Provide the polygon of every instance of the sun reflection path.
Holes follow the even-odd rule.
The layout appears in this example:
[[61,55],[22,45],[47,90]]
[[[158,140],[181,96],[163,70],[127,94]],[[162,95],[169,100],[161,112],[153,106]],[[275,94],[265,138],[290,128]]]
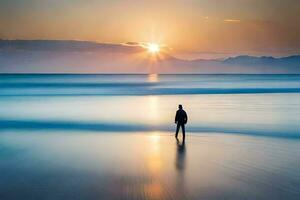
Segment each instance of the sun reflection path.
[[160,141],[161,137],[158,133],[154,132],[149,137],[150,141],[150,145],[148,157],[148,166],[151,173],[151,174],[156,175],[157,175],[160,170],[161,170],[162,164],[160,149]]
[[148,81],[152,83],[155,83],[159,81],[158,76],[158,74],[154,74],[156,73],[152,74],[149,74],[148,77]]
[[151,120],[151,121],[156,122],[160,121],[159,120],[159,116],[158,103],[158,97],[156,96],[149,96],[149,116]]

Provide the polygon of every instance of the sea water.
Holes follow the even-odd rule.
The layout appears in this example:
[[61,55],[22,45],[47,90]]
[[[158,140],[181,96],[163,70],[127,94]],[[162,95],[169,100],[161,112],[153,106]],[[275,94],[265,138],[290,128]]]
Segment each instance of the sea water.
[[[219,199],[296,200],[300,199],[300,130],[300,75],[113,75],[53,75],[28,74],[26,75],[0,75],[0,199],[107,199],[131,199],[195,200],[202,199],[215,200]],[[174,117],[178,104],[182,104],[188,115],[186,143],[174,139]]]
[[300,138],[300,75],[159,75],[155,74],[147,75],[69,75],[47,74],[28,74],[24,75],[0,75],[0,131],[9,130],[20,131],[25,130],[80,131],[103,131],[107,132],[118,131],[172,131],[174,127],[174,117],[178,104],[182,104],[188,115],[187,131],[196,133],[209,132],[258,135],[275,137]]

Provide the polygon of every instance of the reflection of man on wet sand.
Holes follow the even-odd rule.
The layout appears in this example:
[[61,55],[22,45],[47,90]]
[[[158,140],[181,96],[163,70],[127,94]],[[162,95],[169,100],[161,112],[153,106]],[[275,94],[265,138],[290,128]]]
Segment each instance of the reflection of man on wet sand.
[[178,134],[180,127],[182,128],[183,140],[184,142],[185,140],[185,125],[187,122],[188,118],[186,113],[183,109],[182,105],[179,105],[178,108],[179,108],[176,113],[175,120],[176,125],[177,123],[176,134],[175,136],[177,139],[178,135]]
[[185,161],[185,144],[184,140],[181,144],[180,142],[177,138],[177,147],[176,166],[177,170],[182,170],[184,169]]
[[185,143],[184,141],[180,142],[177,138],[176,141],[176,153],[175,164],[175,168],[177,172],[176,181],[175,192],[176,190],[175,196],[176,194],[177,199],[191,199],[188,195],[185,180],[186,161],[186,148]]

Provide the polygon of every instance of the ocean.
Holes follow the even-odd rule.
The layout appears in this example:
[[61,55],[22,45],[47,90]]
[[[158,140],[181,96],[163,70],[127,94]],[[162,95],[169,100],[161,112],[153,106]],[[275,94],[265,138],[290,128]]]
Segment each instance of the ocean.
[[[29,74],[1,74],[0,82],[0,199],[53,199],[57,200],[74,199],[116,199],[141,200],[145,199],[182,200],[216,199],[296,200],[300,199],[300,75],[141,75]],[[182,142],[181,133],[178,142],[174,137],[175,126],[174,119],[178,104],[182,104],[188,115],[186,142]]]
[[258,135],[274,137],[300,138],[300,75],[158,75],[154,74],[150,75],[54,75],[29,74],[25,75],[0,75],[0,130],[13,130],[17,131],[28,130],[34,131],[41,129],[45,130],[84,131],[172,131],[174,127],[174,117],[178,104],[182,104],[189,115],[189,122],[186,129],[190,132],[210,132]]

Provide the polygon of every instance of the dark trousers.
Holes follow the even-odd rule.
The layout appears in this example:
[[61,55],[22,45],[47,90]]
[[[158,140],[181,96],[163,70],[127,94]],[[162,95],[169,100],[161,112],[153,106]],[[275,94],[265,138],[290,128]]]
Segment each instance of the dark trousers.
[[181,123],[177,123],[176,133],[175,137],[177,138],[179,132],[180,126],[182,128],[183,140],[185,140],[185,124]]

